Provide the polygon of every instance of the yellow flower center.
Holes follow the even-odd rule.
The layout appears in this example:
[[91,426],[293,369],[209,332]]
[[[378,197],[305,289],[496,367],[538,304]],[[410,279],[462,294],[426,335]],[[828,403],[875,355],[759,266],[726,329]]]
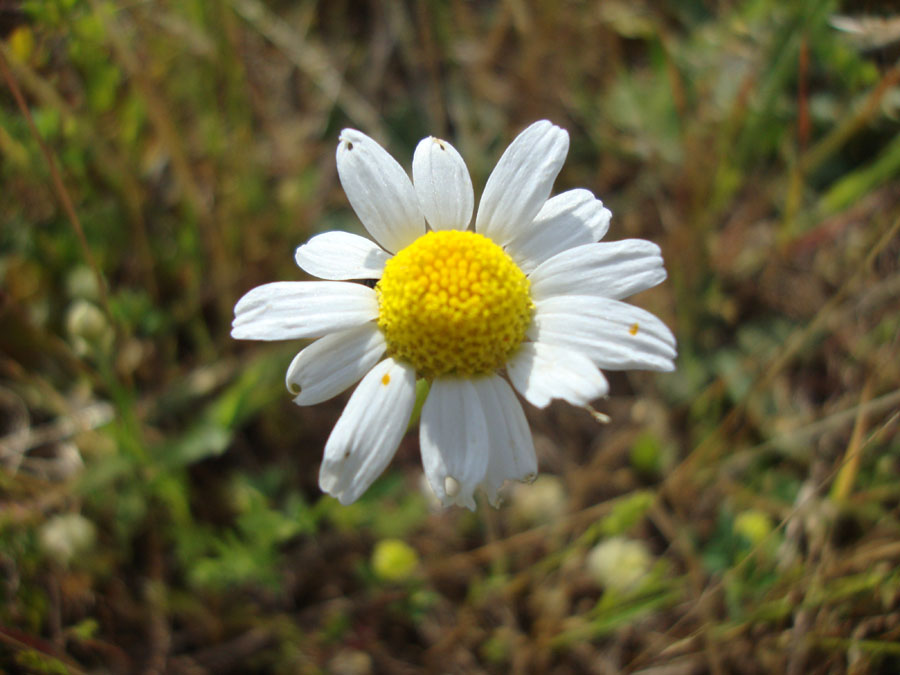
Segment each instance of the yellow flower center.
[[376,286],[379,305],[378,324],[384,335],[391,355],[412,365],[421,376],[431,378],[448,374],[470,376],[489,373],[502,366],[523,340],[534,307],[529,294],[530,281],[504,250],[487,238],[472,231],[430,231],[399,252],[387,262],[381,279]]

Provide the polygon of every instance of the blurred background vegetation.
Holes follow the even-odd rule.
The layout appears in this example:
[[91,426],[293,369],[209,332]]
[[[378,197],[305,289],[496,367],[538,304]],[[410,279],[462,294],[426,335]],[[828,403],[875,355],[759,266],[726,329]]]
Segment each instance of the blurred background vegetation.
[[[3,0],[0,4],[0,327],[0,671],[12,673],[618,673],[900,673],[900,234],[900,6],[826,0],[561,1]],[[452,140],[470,165],[477,195],[500,152],[522,127],[542,117],[567,127],[573,142],[555,190],[587,186],[615,213],[609,239],[644,237],[661,244],[671,278],[633,300],[661,316],[679,336],[678,370],[673,374],[613,373],[610,398],[597,403],[608,425],[564,404],[529,411],[543,475],[535,485],[510,490],[502,509],[436,511],[423,490],[416,434],[407,435],[392,466],[360,502],[347,508],[320,494],[315,484],[322,448],[347,396],[313,408],[296,408],[284,388],[283,373],[300,344],[235,343],[228,335],[234,301],[263,282],[302,278],[291,253],[312,234],[331,229],[361,231],[336,178],[334,153],[340,128],[354,126],[378,138],[408,169],[417,139],[432,134]]]

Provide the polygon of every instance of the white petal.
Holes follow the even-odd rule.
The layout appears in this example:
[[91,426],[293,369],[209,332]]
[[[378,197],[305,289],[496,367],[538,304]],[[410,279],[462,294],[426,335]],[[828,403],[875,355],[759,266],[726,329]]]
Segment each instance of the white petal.
[[364,237],[341,231],[330,231],[315,236],[295,250],[295,260],[298,266],[309,274],[324,279],[335,280],[358,279],[380,279],[384,266],[390,255],[370,240]]
[[549,196],[555,179],[565,160],[569,145],[568,132],[545,120],[534,123],[517,136],[501,157],[487,181],[476,218],[476,231],[490,238],[500,245],[506,245],[516,234],[518,228],[531,223]]
[[532,297],[536,300],[562,294],[596,295],[616,299],[621,299],[652,287],[665,280],[666,275],[659,247],[646,240],[632,239],[607,243],[594,243],[575,247],[557,254],[537,267],[530,276]]
[[319,488],[340,500],[342,504],[352,503],[362,495],[390,462],[407,428],[415,401],[415,374],[412,368],[388,358],[375,366],[364,378],[352,395],[328,439],[319,475]]
[[498,491],[506,480],[531,481],[537,474],[537,461],[532,436],[522,408],[514,393],[507,382],[497,375],[473,381],[487,422],[489,438],[488,464],[482,487],[486,490],[490,503],[497,506]]
[[360,131],[345,128],[341,133],[337,151],[337,167],[340,180],[350,203],[360,220],[376,241],[389,251],[396,252],[408,245],[425,232],[425,226],[413,185],[405,171],[388,152],[372,139]]
[[374,321],[361,326],[325,336],[305,348],[294,359],[286,372],[286,384],[289,391],[297,395],[293,401],[299,405],[312,405],[329,399],[345,390],[357,381],[375,365],[384,353],[387,344]]
[[562,399],[576,406],[583,406],[608,393],[608,384],[604,376],[588,358],[579,352],[543,343],[525,342],[507,364],[507,372],[515,388],[534,406],[544,408],[554,399]]
[[528,333],[532,340],[579,351],[601,368],[610,370],[639,369],[669,371],[674,369],[675,340],[670,330],[655,316],[644,310],[620,301],[590,296],[563,295],[536,301],[535,317]]
[[363,324],[378,317],[378,304],[374,290],[363,285],[344,282],[323,281],[319,282],[275,282],[256,287],[244,295],[236,304],[231,336],[236,339],[277,340],[316,337]]
[[420,444],[424,471],[432,489],[443,505],[458,504],[475,510],[474,491],[484,478],[487,467],[489,447],[487,423],[475,388],[470,380],[459,378],[435,378],[422,410],[420,426]]
[[521,228],[518,233],[509,243],[507,251],[527,275],[541,263],[562,251],[585,244],[596,242],[607,233],[612,213],[589,191],[584,189],[574,189],[553,197],[546,202],[530,224]]
[[450,229],[465,230],[470,222],[474,205],[474,194],[471,179],[464,161],[454,147],[447,142],[433,137],[422,139],[415,150],[412,169],[414,186],[422,212],[433,230],[446,230]]

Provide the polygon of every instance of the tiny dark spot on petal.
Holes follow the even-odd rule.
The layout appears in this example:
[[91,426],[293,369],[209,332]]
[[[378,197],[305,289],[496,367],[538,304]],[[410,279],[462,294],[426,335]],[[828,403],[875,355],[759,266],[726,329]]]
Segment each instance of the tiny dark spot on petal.
[[353,145],[352,142],[348,141],[347,140],[346,145],[347,150],[351,150],[353,149]]

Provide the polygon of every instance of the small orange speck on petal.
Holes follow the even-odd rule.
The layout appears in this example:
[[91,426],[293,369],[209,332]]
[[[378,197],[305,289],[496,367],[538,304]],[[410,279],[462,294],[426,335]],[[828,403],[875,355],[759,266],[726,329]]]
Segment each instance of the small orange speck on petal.
[[638,332],[639,328],[639,324],[635,323],[630,327],[629,331],[630,335],[635,336]]
[[382,384],[386,386],[387,385],[389,384],[390,380],[390,375],[386,373],[381,379]]

